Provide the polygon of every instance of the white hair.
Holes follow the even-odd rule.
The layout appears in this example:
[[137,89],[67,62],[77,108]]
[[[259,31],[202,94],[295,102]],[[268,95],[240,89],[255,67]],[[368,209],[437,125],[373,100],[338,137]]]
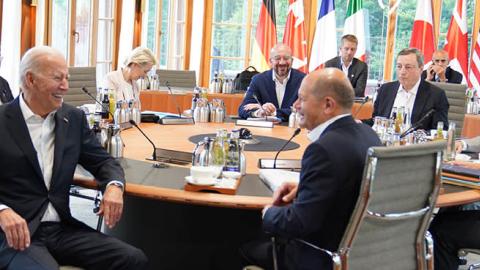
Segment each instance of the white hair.
[[43,62],[45,57],[54,56],[59,56],[65,59],[62,53],[56,49],[48,46],[37,46],[28,50],[21,59],[19,73],[20,83],[20,87],[23,89],[25,86],[26,80],[26,76],[28,72],[37,73],[41,70],[43,66]]

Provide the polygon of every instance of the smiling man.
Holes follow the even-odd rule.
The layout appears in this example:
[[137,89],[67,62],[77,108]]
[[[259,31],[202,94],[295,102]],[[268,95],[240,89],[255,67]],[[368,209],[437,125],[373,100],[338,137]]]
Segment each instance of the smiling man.
[[297,98],[297,93],[305,74],[295,69],[291,68],[293,58],[291,50],[286,44],[278,44],[271,49],[270,60],[271,69],[253,77],[243,101],[239,107],[238,112],[239,116],[243,118],[256,117],[275,116],[279,118],[283,121],[287,121],[291,112],[290,108]]
[[122,214],[123,202],[124,173],[118,162],[111,157],[101,146],[89,128],[83,111],[63,103],[63,96],[68,92],[68,70],[65,59],[61,53],[51,47],[42,46],[31,49],[25,53],[20,64],[20,77],[21,93],[13,102],[0,106],[0,137],[3,141],[0,145],[0,167],[4,168],[0,173],[0,269],[58,269],[59,264],[75,265],[88,269],[145,269],[147,260],[143,252],[112,237],[100,233],[72,217],[69,206],[69,191],[76,165],[80,164],[93,174],[104,194],[99,214],[104,215],[106,225],[112,227],[118,222]]
[[365,90],[368,77],[368,68],[367,64],[356,58],[354,56],[357,50],[358,40],[356,36],[349,34],[342,36],[341,45],[339,49],[340,55],[329,60],[325,63],[325,67],[334,67],[339,69],[343,71],[348,78],[355,92],[355,96],[359,97],[363,97]]

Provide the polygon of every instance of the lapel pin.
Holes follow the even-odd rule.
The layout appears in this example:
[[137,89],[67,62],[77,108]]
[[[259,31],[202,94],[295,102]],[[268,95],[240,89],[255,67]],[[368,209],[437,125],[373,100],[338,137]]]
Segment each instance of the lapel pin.
[[69,123],[69,120],[68,119],[64,117],[63,119],[65,123]]

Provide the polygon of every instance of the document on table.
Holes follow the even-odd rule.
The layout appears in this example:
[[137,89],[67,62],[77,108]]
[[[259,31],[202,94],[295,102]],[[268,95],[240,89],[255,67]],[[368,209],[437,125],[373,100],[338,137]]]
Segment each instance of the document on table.
[[292,182],[297,183],[299,182],[300,174],[299,172],[277,169],[260,169],[259,171],[259,175],[262,181],[268,186],[270,190],[274,191],[279,187],[285,182]]

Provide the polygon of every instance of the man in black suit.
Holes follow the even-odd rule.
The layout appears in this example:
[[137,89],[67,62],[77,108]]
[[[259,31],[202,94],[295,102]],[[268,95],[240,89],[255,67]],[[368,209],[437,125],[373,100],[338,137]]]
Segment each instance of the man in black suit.
[[460,73],[454,70],[449,67],[449,60],[448,53],[444,50],[438,50],[433,53],[432,59],[432,63],[427,69],[422,72],[422,79],[425,79],[426,81],[445,82],[449,83],[462,84],[463,75]]
[[[256,117],[275,116],[279,118],[283,121],[287,121],[291,111],[291,107],[297,98],[297,93],[305,74],[291,67],[293,59],[291,50],[286,44],[276,44],[271,51],[270,64],[272,69],[256,75],[253,78],[242,102],[238,109],[239,116],[245,119],[251,117]],[[261,104],[261,107],[255,99],[255,95]]]
[[63,97],[68,89],[68,70],[64,57],[57,50],[44,46],[33,48],[26,52],[20,64],[21,94],[13,102],[0,106],[0,136],[2,140],[0,147],[0,220],[0,269],[58,269],[59,264],[75,265],[88,269],[145,269],[147,260],[143,252],[114,238],[96,231],[72,217],[69,206],[69,191],[76,165],[80,164],[93,174],[104,194],[99,214],[104,215],[106,226],[113,227],[121,217],[123,206],[124,173],[118,162],[111,157],[100,145],[89,128],[84,113],[80,110],[63,103]]
[[334,67],[339,69],[343,71],[348,78],[355,92],[355,96],[359,97],[363,97],[365,90],[368,77],[368,68],[367,64],[358,59],[354,57],[357,50],[358,43],[358,39],[354,35],[348,34],[343,36],[341,40],[340,55],[329,60],[325,63],[325,67]]
[[[377,146],[381,144],[378,137],[371,128],[363,124],[357,124],[350,114],[354,98],[353,88],[342,71],[334,68],[327,68],[310,73],[303,81],[299,91],[299,97],[294,106],[300,114],[300,126],[309,130],[308,138],[313,142],[307,147],[303,156],[299,184],[286,183],[274,192],[273,205],[266,206],[263,211],[263,229],[281,237],[287,242],[279,249],[281,269],[332,269],[332,263],[329,257],[302,243],[291,240],[299,238],[331,251],[337,249],[354,208],[359,192],[367,150],[370,146]],[[250,263],[256,264],[268,269],[272,269],[271,248],[267,243],[259,244],[253,243],[242,249],[245,259]]]
[[7,103],[13,100],[13,96],[10,88],[8,83],[4,78],[0,76],[0,105],[6,103]]
[[[402,107],[409,111],[411,116],[410,120],[412,124],[417,122],[432,109],[434,110],[433,114],[426,118],[418,128],[426,130],[436,129],[438,122],[442,121],[444,124],[444,128],[448,128],[448,114],[449,104],[445,92],[441,89],[421,79],[421,75],[423,68],[423,56],[419,50],[414,48],[408,48],[400,51],[397,57],[397,61],[396,66],[398,81],[389,82],[382,85],[378,91],[374,106],[373,117],[380,116],[390,118],[392,115],[392,109]],[[371,118],[365,122],[372,123]]]

